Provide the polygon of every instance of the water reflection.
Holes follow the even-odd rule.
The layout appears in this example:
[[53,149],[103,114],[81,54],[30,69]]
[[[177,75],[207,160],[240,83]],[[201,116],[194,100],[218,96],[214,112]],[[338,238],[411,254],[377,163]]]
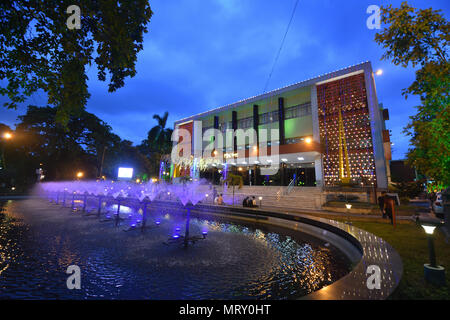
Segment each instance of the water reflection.
[[[178,246],[167,246],[162,243],[180,226],[183,234],[183,212],[171,212],[155,210],[149,211],[150,217],[159,222],[158,226],[146,232],[122,232],[110,224],[73,215],[55,206],[51,207],[44,203],[33,200],[33,202],[18,201],[8,204],[0,222],[0,271],[0,298],[132,299],[286,299],[299,297],[334,282],[348,272],[349,263],[336,249],[306,235],[291,234],[284,230],[259,226],[238,224],[227,221],[204,219],[201,215],[191,219],[191,234],[209,233],[207,239],[185,249]],[[67,277],[65,271],[70,264],[78,264],[82,271],[82,290],[68,290],[65,285]],[[19,218],[24,218],[26,222],[20,222]]]

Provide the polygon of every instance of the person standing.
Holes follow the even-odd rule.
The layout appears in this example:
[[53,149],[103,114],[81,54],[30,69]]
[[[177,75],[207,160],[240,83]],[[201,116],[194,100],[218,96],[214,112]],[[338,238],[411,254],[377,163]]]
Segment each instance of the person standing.
[[382,192],[380,197],[378,197],[378,203],[382,216],[383,220],[384,219],[386,218],[386,214],[384,210],[384,198],[386,194],[386,192],[382,191],[384,192]]
[[213,199],[215,202],[216,197],[217,199],[218,193],[216,187],[213,187],[212,194],[213,192]]
[[384,209],[386,214],[390,219],[391,220],[391,224],[395,227],[396,225],[395,208],[394,210],[395,204],[394,199],[386,194],[385,194],[383,202],[384,202]]

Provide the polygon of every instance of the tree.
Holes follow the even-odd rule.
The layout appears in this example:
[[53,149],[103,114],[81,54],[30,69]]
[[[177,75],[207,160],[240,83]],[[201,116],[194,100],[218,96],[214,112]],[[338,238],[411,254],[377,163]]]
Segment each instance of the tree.
[[171,138],[173,129],[166,127],[169,114],[167,110],[162,117],[156,114],[152,116],[157,121],[157,125],[151,128],[148,132],[147,139],[143,140],[138,147],[142,153],[146,154],[149,158],[153,160],[153,173],[157,174],[159,171],[159,164],[163,155],[171,153],[172,143]]
[[234,204],[234,199],[235,191],[235,187],[238,186],[238,189],[241,189],[243,185],[243,179],[241,175],[237,175],[232,173],[228,173],[227,177],[224,181],[228,186],[232,186],[233,194],[233,206]]
[[56,108],[48,106],[44,107],[29,106],[25,115],[19,117],[20,122],[17,126],[15,134],[14,145],[15,158],[19,162],[25,159],[31,164],[23,165],[21,171],[27,172],[27,175],[34,176],[34,171],[42,162],[47,179],[54,180],[73,179],[75,170],[81,170],[85,173],[85,177],[92,179],[98,177],[104,148],[107,147],[106,152],[103,171],[106,176],[116,177],[118,165],[129,165],[135,168],[136,172],[148,173],[149,167],[148,161],[130,141],[122,141],[120,137],[114,134],[110,126],[94,115],[83,110],[78,117],[70,117],[65,127],[55,121],[57,113]]
[[16,108],[18,103],[25,101],[27,97],[39,90],[45,91],[48,97],[48,104],[57,107],[56,121],[66,125],[71,115],[76,115],[83,110],[89,96],[87,84],[86,66],[91,66],[94,62],[98,70],[98,79],[106,82],[107,72],[110,76],[108,90],[112,92],[124,86],[124,79],[136,75],[135,67],[138,53],[143,49],[143,34],[147,32],[147,25],[152,15],[148,0],[120,0],[116,1],[104,0],[84,1],[80,4],[81,16],[81,29],[69,29],[66,23],[69,16],[66,12],[69,6],[73,5],[73,1],[65,0],[2,0],[0,4],[0,79],[6,86],[0,85],[0,94],[8,96],[10,101],[4,104],[8,108]]
[[386,49],[382,59],[391,60],[394,64],[406,67],[410,65],[417,68],[415,81],[408,88],[404,89],[402,93],[406,98],[411,94],[420,96],[421,105],[417,107],[417,114],[412,117],[404,132],[411,137],[410,142],[411,147],[408,153],[408,162],[423,173],[446,186],[450,185],[450,100],[449,96],[450,80],[450,69],[447,50],[450,43],[450,25],[439,10],[427,9],[414,9],[404,1],[399,8],[394,8],[390,5],[381,9],[382,16],[381,21],[387,26],[375,36],[375,41]]

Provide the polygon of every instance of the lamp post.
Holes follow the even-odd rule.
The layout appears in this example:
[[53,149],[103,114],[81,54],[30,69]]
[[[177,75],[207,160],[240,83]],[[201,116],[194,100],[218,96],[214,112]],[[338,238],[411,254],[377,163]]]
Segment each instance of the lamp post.
[[424,276],[426,281],[437,286],[441,286],[445,285],[445,267],[437,265],[436,261],[436,257],[434,245],[434,239],[433,235],[436,228],[442,226],[442,221],[438,219],[429,217],[418,217],[417,222],[421,225],[425,232],[427,236],[429,252],[429,256],[430,264],[424,264]]
[[349,215],[351,207],[352,209],[352,204],[351,204],[347,202],[345,205],[347,210],[346,209],[347,213],[347,223],[350,224]]
[[261,196],[259,196],[260,208],[262,207],[262,201],[263,197]]
[[[5,170],[6,168],[6,164],[4,152],[4,143],[2,143],[1,154],[1,165],[0,170],[2,166]],[[12,139],[13,135],[9,132],[4,132],[2,136],[3,140],[7,141],[8,140]]]

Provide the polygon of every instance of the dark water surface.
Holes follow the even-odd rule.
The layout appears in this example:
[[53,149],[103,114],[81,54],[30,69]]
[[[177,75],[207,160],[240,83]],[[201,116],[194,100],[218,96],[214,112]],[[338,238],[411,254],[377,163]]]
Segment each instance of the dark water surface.
[[[149,212],[149,223],[152,227],[142,232],[138,229],[124,233],[123,229],[129,225],[125,220],[120,227],[115,227],[113,222],[101,222],[94,216],[86,217],[42,200],[16,200],[0,203],[4,213],[0,213],[0,299],[15,299],[291,299],[300,297],[335,281],[349,272],[349,261],[335,248],[315,238],[283,229],[249,224],[245,225],[221,220],[204,215],[192,218],[190,223],[191,235],[200,235],[203,230],[208,230],[208,238],[186,248],[179,245],[169,245],[164,244],[178,226],[184,235],[184,220],[181,212],[154,209]],[[69,290],[65,284],[68,276],[66,272],[68,265],[78,265],[81,270],[81,290]],[[162,221],[158,227],[153,221]]]

